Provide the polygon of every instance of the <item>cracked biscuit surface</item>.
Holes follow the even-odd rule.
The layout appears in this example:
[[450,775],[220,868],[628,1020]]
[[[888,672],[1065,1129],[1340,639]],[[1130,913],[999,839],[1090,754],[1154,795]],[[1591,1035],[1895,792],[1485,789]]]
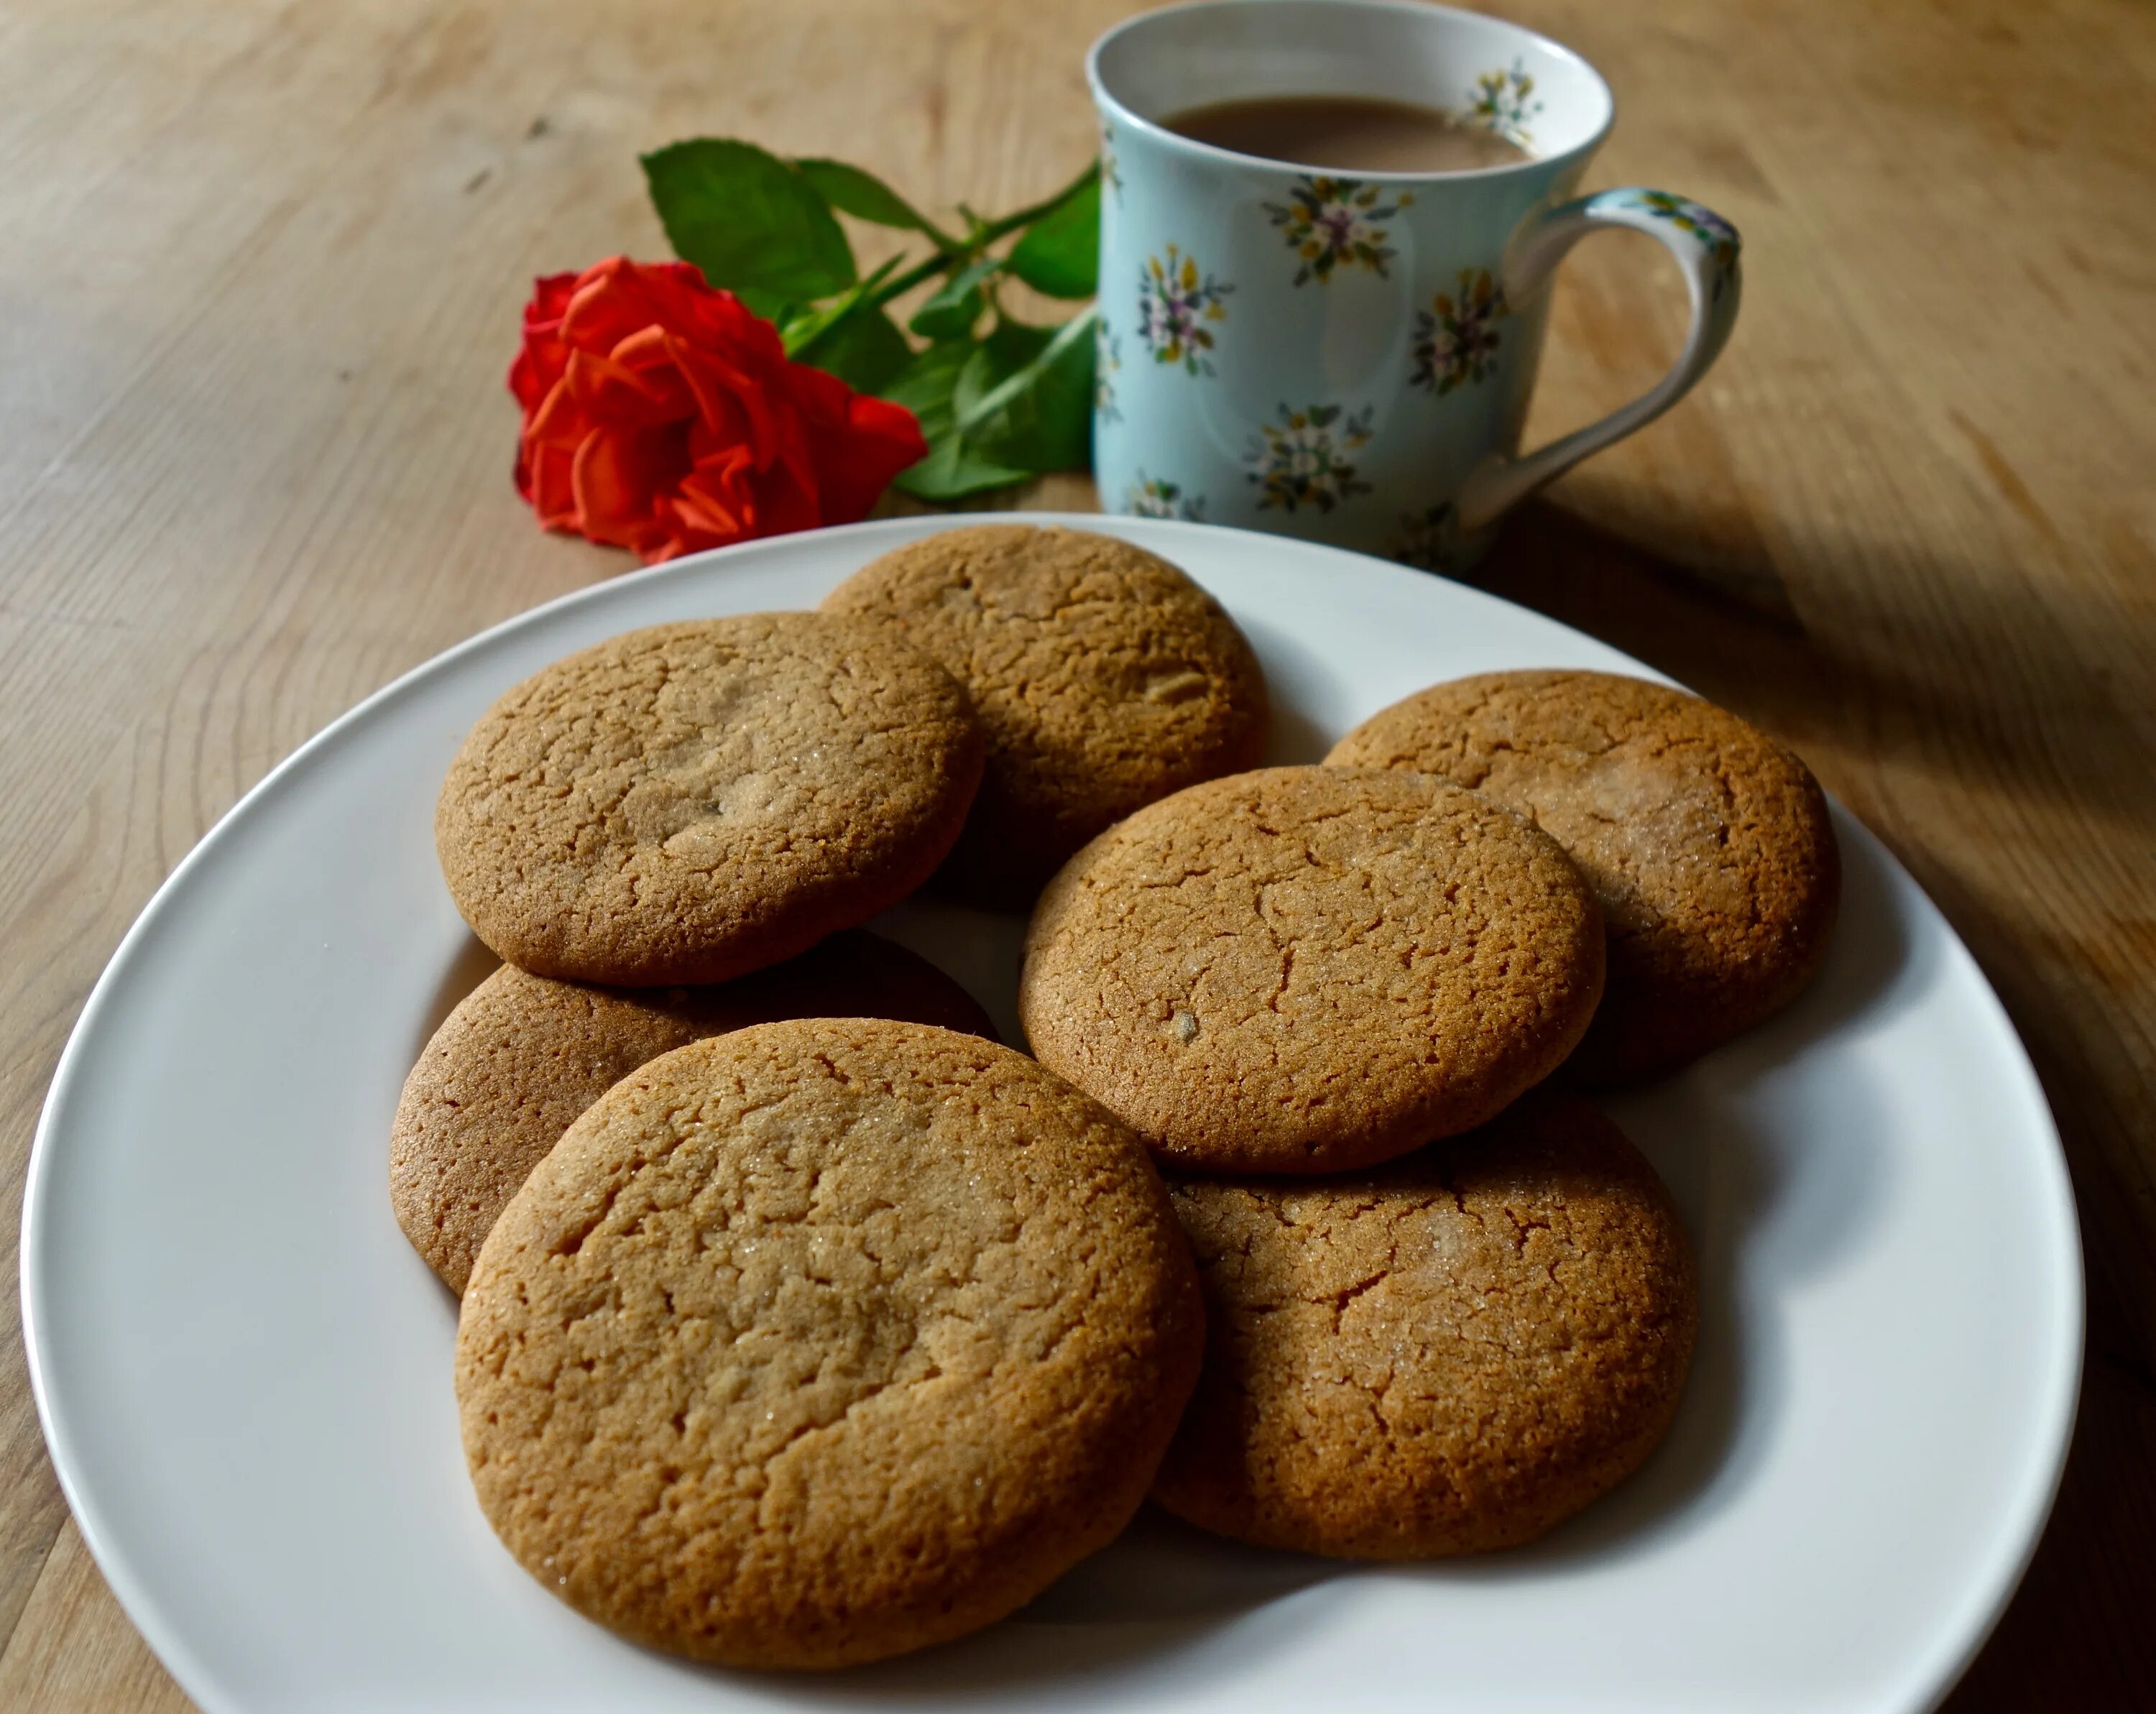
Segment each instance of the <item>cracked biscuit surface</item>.
[[984,740],[963,691],[944,670],[886,629],[858,618],[777,612],[664,625],[628,634],[556,663],[512,689],[480,718],[453,761],[437,807],[436,844],[451,895],[477,936],[506,960],[542,975],[625,987],[721,982],[783,960],[903,899],[937,867],[956,837],[978,782]]
[[707,988],[620,990],[557,981],[502,965],[461,1001],[434,1033],[407,1080],[393,1126],[390,1157],[391,1203],[406,1237],[452,1291],[462,1293],[480,1244],[509,1198],[578,1116],[620,1079],[654,1057],[695,1040],[760,1023],[802,1017],[891,1017],[995,1039],[989,1018],[963,988],[924,958],[866,931],[844,931],[793,959],[731,983]]
[[1204,1342],[1195,1271],[1161,1182],[1140,1143],[1106,1111],[1024,1056],[986,1041],[918,1025],[850,1019],[762,1024],[686,1046],[641,1067],[581,1116],[511,1202],[484,1244],[461,1308],[455,1370],[464,1444],[480,1502],[505,1543],[531,1574],[580,1613],[644,1644],[733,1665],[817,1669],[874,1660],[957,1635],[1007,1614],[1120,1531],[1141,1501],[1194,1379]]
[[1103,829],[1145,804],[1191,783],[1255,766],[1265,743],[1269,714],[1263,673],[1247,641],[1219,604],[1177,567],[1132,543],[1097,533],[1018,525],[989,525],[944,531],[901,547],[865,567],[827,597],[824,609],[875,617],[899,627],[965,685],[987,729],[988,752],[981,790],[945,872],[956,889],[985,902],[1024,906],[1065,859]]
[[1543,1090],[1487,1126],[1363,1174],[1313,1181],[1194,1182],[1173,1187],[1176,1210],[1198,1254],[1209,1321],[1205,1369],[1155,1487],[1163,1505],[1200,1527],[1263,1546],[1373,1559],[1431,1557],[1513,1546],[1534,1539],[1616,1485],[1644,1462],[1673,1419],[1690,1362],[1698,1317],[1694,1261],[1682,1227],[1655,1171],[1604,1116],[1576,1095]]
[[1444,783],[1399,773],[1322,767],[1260,770],[1192,788],[1140,811],[1088,845],[1050,884],[1029,923],[1019,997],[1021,1019],[1037,1057],[1116,1111],[1168,1160],[1192,1171],[1324,1173],[1381,1161],[1484,1121],[1557,1067],[1585,1030],[1602,985],[1601,919],[1583,880],[1554,842],[1511,812]]
[[1581,670],[1525,670],[1483,675],[1436,685],[1381,711],[1341,740],[1328,762],[1404,769],[1452,780],[1525,814],[1564,846],[1595,890],[1609,930],[1608,988],[1602,1010],[1566,1073],[1585,1083],[1614,1084],[1674,1070],[1770,1016],[1807,986],[1824,960],[1839,899],[1838,850],[1823,793],[1802,761],[1748,723],[1696,696],[1645,680]]

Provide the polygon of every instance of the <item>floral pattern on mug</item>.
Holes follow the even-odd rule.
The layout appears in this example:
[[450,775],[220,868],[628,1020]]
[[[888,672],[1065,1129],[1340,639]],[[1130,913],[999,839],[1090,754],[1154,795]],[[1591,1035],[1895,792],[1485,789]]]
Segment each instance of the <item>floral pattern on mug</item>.
[[1482,382],[1491,371],[1502,339],[1496,324],[1510,313],[1503,292],[1487,269],[1461,269],[1456,294],[1436,293],[1430,310],[1418,313],[1412,347],[1409,384],[1430,388],[1439,398],[1465,384]]
[[1098,418],[1107,422],[1119,422],[1123,419],[1115,396],[1115,376],[1121,369],[1121,338],[1111,332],[1105,316],[1095,323],[1096,370],[1094,409]]
[[1697,239],[1707,251],[1712,269],[1710,300],[1717,300],[1734,272],[1743,244],[1736,228],[1711,209],[1689,199],[1661,191],[1627,189],[1608,192],[1594,199],[1596,206],[1635,208],[1674,226]]
[[1140,276],[1138,336],[1158,364],[1182,366],[1190,376],[1214,374],[1211,360],[1204,355],[1217,343],[1210,323],[1225,320],[1224,299],[1235,288],[1201,272],[1194,259],[1170,243],[1163,255],[1150,256]]
[[1357,179],[1305,174],[1290,188],[1286,203],[1262,203],[1272,225],[1279,228],[1301,263],[1292,283],[1300,287],[1313,279],[1324,285],[1340,264],[1367,267],[1381,278],[1386,277],[1386,263],[1398,253],[1384,243],[1383,226],[1412,201],[1412,193],[1404,192],[1390,203],[1384,201],[1381,188]]
[[1525,150],[1532,141],[1528,121],[1543,111],[1543,102],[1532,99],[1536,84],[1522,60],[1517,59],[1509,69],[1488,71],[1477,76],[1476,93],[1468,110],[1469,117],[1502,138]]
[[1203,522],[1207,505],[1203,496],[1186,495],[1181,485],[1163,479],[1147,477],[1142,467],[1137,473],[1139,480],[1131,485],[1126,494],[1124,511],[1128,515],[1141,517]]
[[1295,511],[1306,505],[1327,513],[1343,500],[1373,491],[1370,484],[1359,479],[1357,465],[1344,456],[1370,443],[1374,407],[1349,416],[1342,404],[1312,405],[1298,411],[1284,403],[1278,409],[1278,424],[1263,424],[1250,442],[1243,461],[1254,466],[1245,476],[1261,490],[1259,509]]
[[1101,182],[1120,202],[1123,187],[1115,145],[1115,131],[1112,123],[1104,120],[1100,126],[1099,172]]
[[1402,515],[1399,534],[1392,557],[1407,565],[1432,572],[1446,572],[1454,565],[1459,535],[1453,502],[1446,500],[1419,511]]

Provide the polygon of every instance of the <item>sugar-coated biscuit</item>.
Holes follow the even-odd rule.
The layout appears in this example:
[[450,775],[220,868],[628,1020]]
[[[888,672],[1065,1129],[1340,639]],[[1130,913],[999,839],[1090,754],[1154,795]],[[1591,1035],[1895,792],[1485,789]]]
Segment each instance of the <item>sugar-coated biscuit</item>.
[[1194,1268],[1162,1183],[1141,1144],[1114,1116],[1024,1056],[978,1039],[917,1025],[852,1019],[761,1024],[680,1048],[631,1074],[580,1117],[511,1202],[483,1245],[461,1307],[455,1368],[464,1445],[481,1506],[516,1558],[572,1609],[640,1643],[740,1667],[825,1668],[875,1660],[957,1636],[1009,1613],[1122,1529],[1141,1502],[1194,1380],[1204,1340]]
[[687,989],[609,989],[532,975],[510,964],[501,967],[462,1001],[437,1029],[407,1080],[391,1133],[391,1203],[409,1241],[452,1291],[462,1292],[481,1242],[510,1198],[575,1119],[615,1082],[650,1060],[691,1041],[756,1024],[801,1017],[874,1017],[906,1019],[995,1039],[993,1025],[970,994],[929,962],[880,937],[860,930],[841,931],[798,957],[728,983]]
[[722,982],[795,955],[838,929],[857,926],[911,891],[939,865],[961,827],[979,778],[985,741],[964,693],[943,670],[885,626],[839,615],[778,612],[664,625],[622,635],[551,665],[509,691],[477,722],[453,762],[437,806],[437,848],[451,894],[473,931],[501,957],[538,974],[619,986]]
[[1435,685],[1381,711],[1344,737],[1327,758],[1338,764],[1405,769],[1445,777],[1525,814],[1564,846],[1596,892],[1609,931],[1608,987],[1600,1013],[1565,1075],[1586,1084],[1615,1084],[1674,1070],[1763,1020],[1792,1000],[1815,975],[1825,955],[1840,892],[1839,853],[1824,794],[1803,761],[1748,723],[1698,697],[1640,679],[1575,670],[1491,673]]
[[1531,1542],[1610,1489],[1642,1464],[1672,1420],[1687,1373],[1697,1321],[1697,1281],[1689,1243],[1661,1180],[1614,1126],[1578,1096],[1547,1090],[1531,1096],[1486,1127],[1368,1172],[1324,1179],[1181,1183],[1172,1194],[1199,1257],[1209,1331],[1200,1383],[1156,1483],[1165,1506],[1201,1527],[1262,1546],[1375,1559],[1429,1558]]
[[942,531],[891,551],[852,576],[826,598],[824,609],[877,618],[899,627],[965,685],[987,729],[988,753],[981,790],[945,873],[955,889],[984,902],[1024,906],[1064,860],[1101,830],[1145,804],[1191,783],[1255,766],[1265,742],[1269,716],[1264,677],[1251,648],[1220,605],[1175,566],[1134,544],[1106,534],[1018,525],[986,525]]
[[1603,930],[1591,894],[1556,843],[1505,808],[1443,783],[1394,772],[1310,767],[1262,770],[1199,785],[1140,811],[1081,850],[1044,892],[1029,927],[1019,1014],[1040,1060],[1104,1102],[1177,1167],[1193,1171],[1314,1173],[1375,1162],[1483,1122],[1561,1064],[1586,1029],[1602,987]]

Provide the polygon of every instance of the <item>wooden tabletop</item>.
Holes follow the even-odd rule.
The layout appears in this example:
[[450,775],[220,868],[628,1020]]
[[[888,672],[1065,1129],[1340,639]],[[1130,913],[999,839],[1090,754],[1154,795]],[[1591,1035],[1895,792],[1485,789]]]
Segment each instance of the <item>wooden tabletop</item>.
[[[1080,56],[1118,0],[9,0],[0,29],[0,1234],[13,1244],[32,1130],[52,1067],[90,985],[137,909],[200,834],[269,767],[332,716],[413,664],[519,609],[627,568],[622,555],[537,533],[508,481],[516,418],[501,382],[530,277],[614,254],[664,254],[634,156],[679,136],[719,132],[870,164],[922,202],[1008,208],[1060,184],[1092,146]],[[1744,230],[1747,302],[1732,349],[1693,398],[1520,516],[1476,581],[1626,648],[1785,736],[1910,866],[1975,951],[2030,1045],[2063,1130],[2088,1249],[2091,1335],[2079,1428],[2056,1513],[2024,1588],[1950,1708],[2156,1708],[2156,13],[2131,0],[1968,0],[1950,7],[1843,0],[1505,0],[1508,14],[1582,49],[1616,87],[1620,122],[1589,182],[1660,184],[1709,201]],[[7,1293],[0,1384],[0,1708],[136,1711],[187,1706],[114,1603],[72,1526],[42,1446]],[[1563,273],[1532,440],[1642,391],[1675,355],[1682,296],[1659,252],[1630,242],[1587,245]],[[1058,478],[1022,503],[1090,505],[1089,485]]]

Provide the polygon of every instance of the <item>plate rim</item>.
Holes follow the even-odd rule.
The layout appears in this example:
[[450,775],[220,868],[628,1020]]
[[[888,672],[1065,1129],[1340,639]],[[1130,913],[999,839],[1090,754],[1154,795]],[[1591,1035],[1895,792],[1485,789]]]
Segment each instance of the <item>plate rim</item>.
[[[110,1537],[104,1511],[81,1483],[64,1408],[50,1393],[44,1350],[53,1336],[39,1281],[48,1250],[50,1163],[85,1058],[112,995],[193,874],[358,725],[504,636],[624,588],[674,579],[737,557],[780,555],[834,539],[863,543],[991,523],[1055,525],[1116,535],[1248,538],[1392,580],[1444,582],[1451,593],[1549,623],[1618,654],[1637,675],[1671,685],[1680,681],[1588,632],[1486,590],[1363,553],[1297,538],[1221,525],[1063,511],[1000,511],[880,519],[742,542],[603,577],[502,618],[411,666],[311,734],[224,810],[157,886],[113,949],[71,1027],[42,1100],[25,1171],[18,1241],[18,1292],[26,1367],[47,1456],[83,1542],[131,1624],[185,1693],[208,1714],[244,1714]],[[2025,1467],[2013,1491],[2001,1491],[1989,1563],[1972,1583],[1969,1604],[1928,1661],[1912,1656],[1917,1672],[1895,1706],[1917,1714],[1938,1708],[1981,1652],[2013,1599],[2044,1535],[2060,1489],[2078,1414],[2086,1355],[2086,1264],[2076,1203],[2056,1116],[2022,1038],[1993,983],[1950,919],[1887,845],[1831,793],[1833,809],[1876,848],[1874,854],[1925,903],[1963,960],[2015,1054],[1999,1070],[2017,1084],[2041,1129],[2046,1190],[2041,1211],[2056,1250],[2062,1289],[2047,1356],[2051,1371],[2039,1424],[2042,1456]]]

